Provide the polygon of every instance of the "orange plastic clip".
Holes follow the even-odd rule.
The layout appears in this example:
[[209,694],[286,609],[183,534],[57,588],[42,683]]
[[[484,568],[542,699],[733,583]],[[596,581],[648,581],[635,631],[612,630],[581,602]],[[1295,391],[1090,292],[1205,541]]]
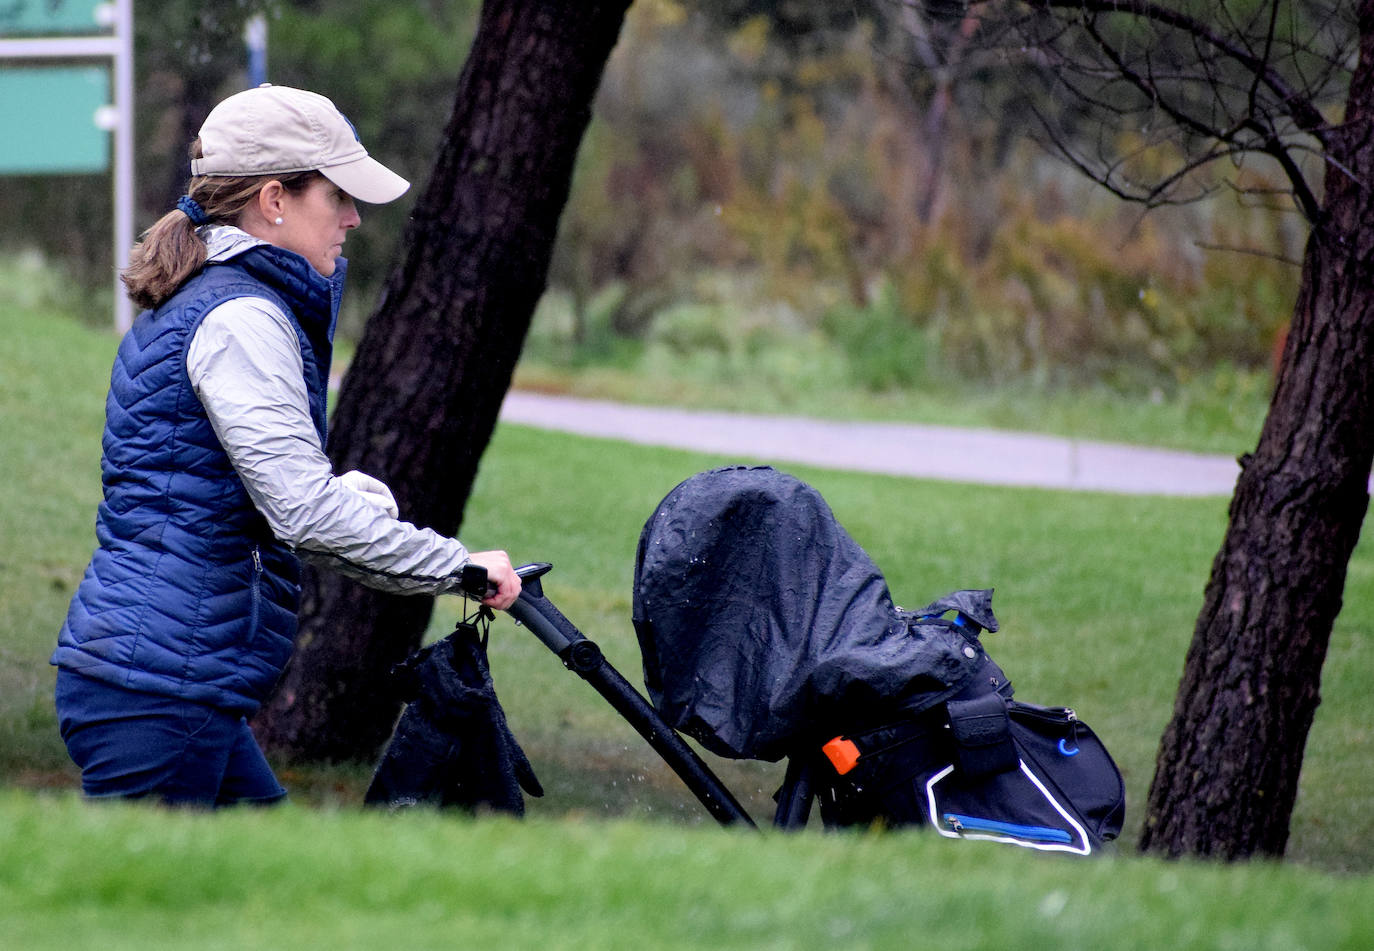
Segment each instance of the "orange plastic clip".
[[856,767],[861,755],[859,748],[850,740],[841,736],[837,736],[823,745],[822,750],[829,759],[839,775],[844,775]]

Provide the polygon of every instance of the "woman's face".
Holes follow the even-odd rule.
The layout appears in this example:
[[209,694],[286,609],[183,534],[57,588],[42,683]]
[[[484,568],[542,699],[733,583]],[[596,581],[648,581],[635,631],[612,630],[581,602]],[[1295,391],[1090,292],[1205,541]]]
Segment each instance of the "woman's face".
[[273,229],[271,240],[273,244],[300,254],[324,277],[333,276],[348,231],[358,226],[361,220],[352,197],[328,179],[319,177],[302,192],[283,194],[284,209],[281,215],[282,223]]

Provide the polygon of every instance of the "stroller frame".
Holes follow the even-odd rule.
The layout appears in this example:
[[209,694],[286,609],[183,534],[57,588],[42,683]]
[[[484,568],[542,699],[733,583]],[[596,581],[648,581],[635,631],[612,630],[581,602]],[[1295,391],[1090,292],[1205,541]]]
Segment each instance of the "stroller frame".
[[[527,564],[516,569],[522,581],[522,593],[506,612],[543,642],[567,667],[591,685],[648,742],[716,820],[725,826],[738,825],[756,827],[754,820],[712,770],[652,706],[607,660],[598,645],[586,636],[545,596],[541,578],[554,567],[549,562]],[[466,595],[481,598],[491,591],[484,567],[469,564],[465,566],[462,585]],[[789,816],[800,811],[791,808]]]

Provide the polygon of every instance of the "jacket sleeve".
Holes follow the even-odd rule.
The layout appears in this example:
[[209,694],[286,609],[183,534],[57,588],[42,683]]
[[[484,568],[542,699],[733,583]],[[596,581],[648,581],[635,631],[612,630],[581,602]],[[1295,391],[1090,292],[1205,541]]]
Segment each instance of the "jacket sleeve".
[[249,495],[277,537],[293,547],[300,556],[387,592],[435,594],[457,589],[458,573],[469,553],[459,541],[392,517],[379,505],[334,476],[309,414],[300,343],[288,319],[271,301],[246,296],[219,304],[200,323],[187,350],[187,373],[215,431]]

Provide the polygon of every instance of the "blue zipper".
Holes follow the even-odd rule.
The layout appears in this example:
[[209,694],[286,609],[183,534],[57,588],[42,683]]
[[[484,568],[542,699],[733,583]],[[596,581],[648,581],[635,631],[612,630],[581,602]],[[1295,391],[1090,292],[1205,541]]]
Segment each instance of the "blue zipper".
[[256,638],[261,614],[261,582],[264,571],[260,550],[258,546],[254,546],[251,553],[253,573],[250,584],[250,612],[249,641],[250,645]]
[[1074,840],[1068,832],[1055,828],[1017,824],[990,819],[965,816],[946,812],[943,818],[952,831],[960,834],[977,833],[992,833],[1006,835],[1035,841],[1059,843],[1070,843]]

